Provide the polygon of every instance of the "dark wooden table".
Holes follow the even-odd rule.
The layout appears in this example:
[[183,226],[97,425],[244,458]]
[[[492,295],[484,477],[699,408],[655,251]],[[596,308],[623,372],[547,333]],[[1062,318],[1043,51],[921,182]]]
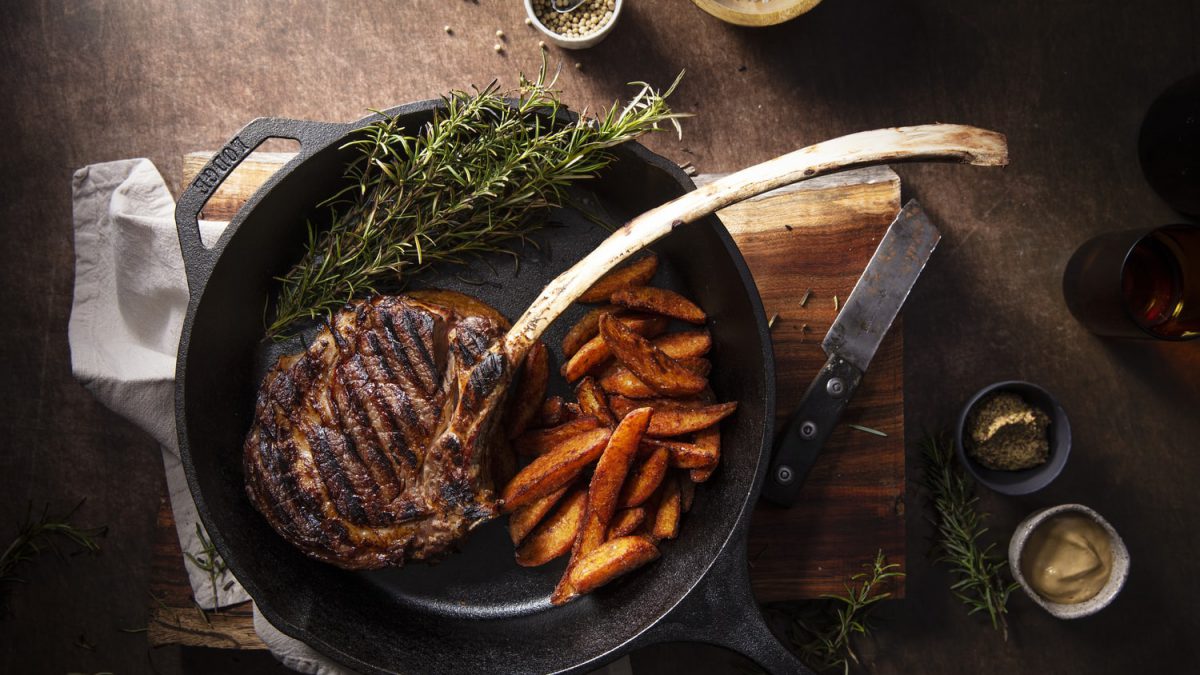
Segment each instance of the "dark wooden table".
[[[566,63],[560,82],[569,101],[596,106],[623,94],[630,79],[666,83],[681,67],[689,70],[676,105],[694,113],[681,142],[663,135],[649,145],[704,172],[728,171],[819,139],[871,127],[938,120],[973,123],[1007,132],[1014,164],[1002,172],[943,166],[899,167],[907,193],[922,198],[946,237],[905,311],[905,399],[910,449],[921,432],[949,421],[970,392],[992,381],[1014,377],[1035,380],[1057,394],[1071,417],[1075,442],[1071,462],[1057,482],[1039,494],[1017,499],[983,495],[1001,545],[1019,518],[1044,505],[1079,501],[1097,508],[1122,532],[1133,556],[1133,574],[1116,604],[1090,619],[1058,623],[1019,596],[1012,603],[1014,630],[1007,644],[949,595],[947,573],[924,557],[928,533],[914,488],[908,492],[908,599],[884,608],[876,638],[860,642],[869,672],[1176,672],[1198,662],[1195,559],[1200,556],[1197,443],[1200,431],[1200,344],[1112,343],[1089,336],[1068,316],[1059,288],[1063,265],[1075,247],[1098,231],[1178,221],[1145,184],[1136,160],[1139,120],[1157,92],[1200,67],[1200,7],[1193,0],[965,3],[952,0],[828,1],[786,26],[754,31],[726,26],[682,2],[627,2],[626,17],[606,43],[582,54],[550,53]],[[87,495],[79,520],[111,526],[100,557],[45,558],[21,570],[29,584],[4,588],[2,672],[260,672],[270,664],[245,655],[174,647],[149,650],[144,633],[121,631],[146,626],[151,539],[162,482],[158,451],[150,439],[100,406],[70,376],[65,333],[73,280],[69,175],[86,163],[132,156],[150,156],[173,184],[183,151],[218,145],[235,127],[260,114],[349,121],[368,108],[419,98],[537,67],[536,36],[526,32],[518,3],[495,0],[239,6],[147,0],[138,2],[6,3],[0,9],[0,120],[9,137],[0,162],[0,216],[4,237],[0,268],[8,319],[2,323],[0,534],[10,536],[30,500],[63,509]],[[703,647],[668,645],[636,653],[633,665],[660,673],[732,669],[734,659]],[[496,28],[509,35],[505,55],[492,51]]]

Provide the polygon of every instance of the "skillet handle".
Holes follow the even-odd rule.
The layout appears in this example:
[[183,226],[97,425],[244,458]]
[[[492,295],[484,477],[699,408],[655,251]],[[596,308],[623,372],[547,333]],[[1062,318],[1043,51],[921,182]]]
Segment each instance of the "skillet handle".
[[737,541],[729,542],[702,580],[663,620],[644,633],[639,646],[664,642],[702,642],[727,648],[742,654],[773,675],[801,674],[812,675],[811,671],[776,637],[768,626],[753,595],[746,556],[745,534]]
[[283,169],[288,168],[306,159],[346,133],[348,125],[278,118],[256,118],[249,123],[219,150],[183,191],[177,202],[175,217],[182,255],[190,291],[194,294],[201,289],[211,273],[221,246],[206,247],[201,239],[198,218],[204,206],[217,189],[232,172],[256,147],[269,138],[286,138],[300,142],[300,151]]

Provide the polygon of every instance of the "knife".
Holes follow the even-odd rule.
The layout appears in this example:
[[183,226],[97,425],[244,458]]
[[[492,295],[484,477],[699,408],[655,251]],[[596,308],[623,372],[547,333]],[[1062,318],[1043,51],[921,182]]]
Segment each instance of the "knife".
[[794,502],[807,475],[853,394],[876,351],[900,310],[941,236],[916,200],[910,200],[889,227],[863,273],[822,342],[828,360],[808,388],[779,441],[761,494],[765,500],[781,506],[789,506]]

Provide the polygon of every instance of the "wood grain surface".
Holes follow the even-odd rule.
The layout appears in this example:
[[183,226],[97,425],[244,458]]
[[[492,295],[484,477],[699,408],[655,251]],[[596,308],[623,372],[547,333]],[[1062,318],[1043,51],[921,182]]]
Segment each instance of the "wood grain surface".
[[[1138,159],[1139,127],[1149,106],[1167,86],[1200,70],[1200,4],[1195,0],[1054,2],[1023,0],[1000,2],[826,0],[796,20],[764,29],[730,26],[685,1],[626,2],[619,24],[602,44],[584,51],[548,50],[564,102],[594,110],[629,97],[633,80],[664,86],[687,69],[673,104],[688,114],[682,139],[664,132],[647,140],[648,148],[705,172],[734,170],[817,141],[864,129],[939,121],[970,123],[1007,133],[1014,161],[1004,170],[896,164],[905,192],[919,198],[945,237],[904,309],[904,398],[910,481],[907,497],[908,599],[881,607],[872,637],[855,641],[859,672],[875,674],[1174,673],[1197,671],[1200,581],[1188,562],[1200,558],[1200,468],[1193,439],[1200,437],[1200,345],[1098,340],[1070,317],[1061,292],[1063,266],[1079,244],[1104,232],[1180,221],[1145,181]],[[72,224],[71,175],[84,166],[133,156],[151,159],[176,195],[185,151],[218,147],[243,123],[261,115],[344,122],[393,105],[493,81],[513,87],[518,72],[535,73],[542,53],[520,2],[434,0],[265,3],[216,0],[33,0],[0,3],[0,117],[9,131],[0,160],[0,278],[8,320],[0,324],[0,425],[7,445],[0,455],[0,531],[11,539],[30,506],[63,512],[87,496],[77,521],[111,528],[100,555],[44,555],[16,571],[27,583],[4,586],[0,673],[283,673],[269,654],[241,650],[147,647],[150,569],[163,476],[160,448],[152,437],[102,404],[72,376],[68,331],[76,257]],[[991,514],[985,539],[1003,548],[1014,527],[1034,509],[1079,502],[1096,508],[1121,533],[1134,558],[1134,571],[1113,606],[1088,619],[1060,622],[1016,592],[1007,642],[950,594],[953,575],[928,552],[932,534],[916,485],[916,446],[925,431],[945,427],[978,388],[1007,378],[1032,380],[1055,394],[1071,418],[1072,459],[1052,485],[1032,495],[1008,497],[982,490],[980,506]],[[718,647],[672,642],[633,653],[635,674],[752,673],[753,665]],[[493,50],[497,28],[508,35],[503,54]]]
[[[810,475],[798,503],[788,510],[760,504],[753,516],[749,554],[755,593],[761,602],[804,599],[841,591],[844,580],[881,549],[891,561],[905,562],[902,331],[896,329],[885,339],[859,390]],[[768,316],[777,315],[772,332],[777,367],[777,430],[781,427],[826,358],[819,343],[836,315],[835,298],[846,299],[900,205],[900,180],[889,167],[871,167],[815,179],[752,198],[717,213],[740,247],[754,276]],[[254,636],[247,605],[211,614],[207,624],[192,602],[168,507],[160,513],[152,580],[157,598],[150,629],[151,642],[262,648]],[[292,156],[286,153],[253,153],[216,191],[200,215],[203,220],[227,221],[268,177]],[[192,152],[183,157],[183,184],[187,184],[212,156],[210,152]],[[849,422],[886,432],[886,438],[848,428]],[[699,175],[697,184],[709,183],[718,176]],[[903,583],[895,591],[903,597]]]
[[[752,581],[759,601],[790,600],[843,591],[842,583],[880,550],[893,562],[905,562],[903,376],[903,330],[898,320],[873,360],[858,391],[808,477],[798,503],[785,510],[760,502],[752,521],[749,549]],[[890,168],[876,167],[816,179],[727,208],[719,213],[751,267],[767,316],[777,316],[772,330],[777,372],[777,433],[783,426],[826,357],[819,344],[900,207],[900,180]],[[850,423],[884,432],[886,438],[849,428]],[[904,586],[899,583],[895,593],[903,598]]]

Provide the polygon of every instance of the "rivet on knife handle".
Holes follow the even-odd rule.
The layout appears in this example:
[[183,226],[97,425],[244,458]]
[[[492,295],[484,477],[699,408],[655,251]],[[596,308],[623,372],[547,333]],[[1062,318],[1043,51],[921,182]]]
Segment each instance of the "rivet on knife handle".
[[762,495],[764,499],[780,506],[790,506],[795,500],[822,447],[825,443],[861,380],[862,373],[854,366],[835,354],[830,358],[810,385],[796,411],[778,442],[772,466],[763,487]]

